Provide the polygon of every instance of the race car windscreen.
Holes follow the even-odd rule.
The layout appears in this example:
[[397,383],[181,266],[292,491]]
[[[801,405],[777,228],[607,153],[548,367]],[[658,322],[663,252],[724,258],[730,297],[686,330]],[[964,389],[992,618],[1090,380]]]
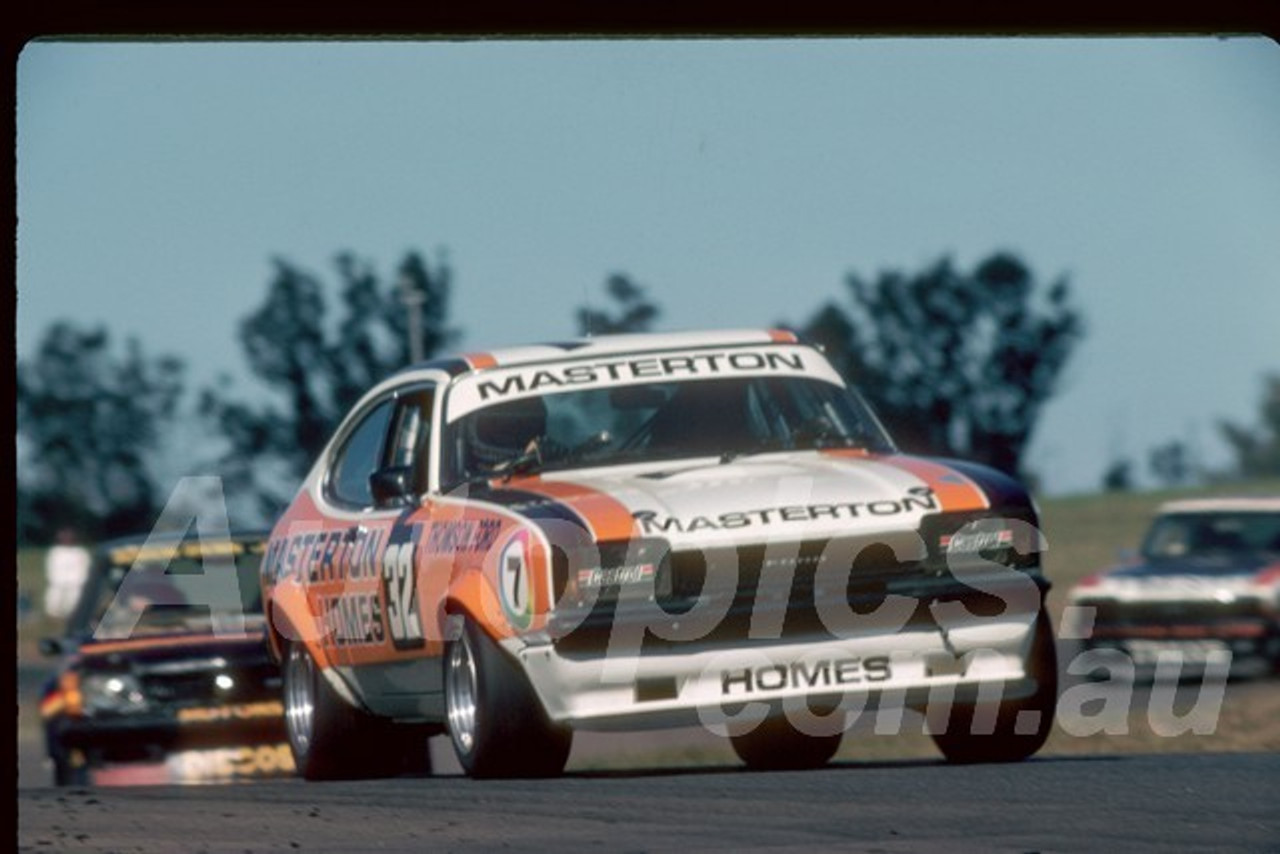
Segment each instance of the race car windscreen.
[[[220,554],[218,563],[206,563],[197,552],[187,549],[186,553],[152,559],[145,556],[140,559],[124,554],[98,564],[71,619],[68,635],[97,635],[116,636],[118,628],[125,627],[129,636],[210,631],[213,623],[212,605],[224,610],[239,608],[246,617],[263,614],[258,574],[262,556],[261,543],[248,546],[237,545],[234,556]],[[228,558],[235,561],[235,578],[227,579],[206,574],[226,569]]]
[[499,403],[470,412],[454,423],[446,437],[446,482],[456,483],[514,470],[546,471],[709,456],[732,457],[760,452],[827,448],[858,448],[876,452],[892,450],[891,442],[863,402],[847,390],[828,382],[805,378],[743,377],[728,379],[656,383],[560,392]]
[[1166,560],[1197,556],[1211,556],[1237,553],[1280,552],[1280,513],[1233,513],[1215,512],[1176,514],[1161,517],[1155,521],[1143,547],[1143,555],[1150,560]]

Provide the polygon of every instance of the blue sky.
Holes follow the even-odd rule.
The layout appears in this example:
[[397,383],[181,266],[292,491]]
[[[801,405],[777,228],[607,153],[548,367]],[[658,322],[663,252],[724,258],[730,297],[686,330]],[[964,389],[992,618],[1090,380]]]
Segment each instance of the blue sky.
[[263,298],[275,255],[327,275],[335,253],[349,248],[388,272],[407,250],[446,251],[455,273],[453,316],[468,350],[561,338],[573,332],[573,313],[614,271],[630,274],[664,307],[663,329],[751,326],[802,321],[829,299],[843,299],[846,274],[920,268],[947,253],[965,267],[1001,248],[1018,252],[1045,281],[1068,275],[1090,328],[1035,436],[1028,462],[1052,493],[1092,490],[1116,454],[1142,462],[1153,444],[1187,440],[1209,466],[1228,462],[1215,426],[1218,418],[1254,423],[1264,374],[1280,366],[1280,46],[1261,38],[1093,39],[858,39],[330,43],[32,43],[18,64],[18,357],[29,356],[44,328],[56,318],[105,323],[118,336],[136,334],[148,350],[186,356],[196,382],[245,371],[235,337],[236,322]]

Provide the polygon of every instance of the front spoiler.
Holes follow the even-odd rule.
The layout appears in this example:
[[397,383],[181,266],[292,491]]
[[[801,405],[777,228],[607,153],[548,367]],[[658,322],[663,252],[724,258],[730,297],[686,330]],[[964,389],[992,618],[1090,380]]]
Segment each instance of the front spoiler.
[[51,724],[50,735],[65,749],[93,750],[119,748],[124,745],[143,747],[152,746],[167,751],[182,747],[220,746],[231,744],[252,743],[283,738],[285,730],[282,716],[206,721],[195,723],[180,722],[175,715],[144,714],[133,716],[63,718]]
[[507,648],[520,662],[551,720],[580,729],[638,729],[704,725],[719,726],[741,714],[746,704],[756,704],[753,711],[774,713],[803,701],[817,707],[841,707],[848,711],[893,706],[921,709],[936,701],[970,702],[1003,698],[1019,699],[1032,695],[1038,686],[1026,663],[1034,636],[1035,614],[981,618],[945,632],[937,627],[915,627],[895,633],[839,638],[789,638],[781,642],[751,645],[683,644],[675,651],[629,655],[565,656],[550,643],[507,642]]

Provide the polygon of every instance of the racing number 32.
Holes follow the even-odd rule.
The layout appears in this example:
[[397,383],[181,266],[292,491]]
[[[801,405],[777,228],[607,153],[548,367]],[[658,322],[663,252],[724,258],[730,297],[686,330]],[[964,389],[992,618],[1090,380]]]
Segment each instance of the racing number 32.
[[414,564],[415,542],[389,544],[383,554],[382,576],[389,633],[395,649],[409,649],[422,647],[424,643],[422,626],[419,613]]

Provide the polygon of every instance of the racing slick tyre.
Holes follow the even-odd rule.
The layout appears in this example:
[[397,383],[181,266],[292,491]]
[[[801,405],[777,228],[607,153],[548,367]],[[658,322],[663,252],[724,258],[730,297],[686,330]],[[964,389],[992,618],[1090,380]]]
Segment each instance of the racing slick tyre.
[[469,776],[479,778],[556,776],[563,771],[572,743],[572,731],[549,720],[527,679],[514,661],[471,620],[464,618],[460,636],[449,644],[446,652],[444,677],[448,730],[460,763]]
[[948,761],[954,763],[1013,762],[1027,759],[1041,748],[1049,736],[1053,723],[1058,691],[1058,669],[1055,643],[1048,616],[1042,608],[1037,618],[1032,645],[1027,658],[1027,671],[1036,681],[1035,693],[1025,698],[1001,701],[996,709],[978,704],[954,704],[945,732],[933,733],[933,740]]
[[308,780],[352,779],[392,776],[400,771],[403,754],[389,743],[390,724],[352,706],[336,693],[321,673],[304,645],[294,642],[288,645],[283,667],[285,726],[298,774]]
[[749,732],[731,735],[730,740],[735,753],[752,770],[793,770],[817,768],[826,764],[838,750],[842,736],[840,732],[824,735],[809,735],[798,730],[784,717],[766,719]]

